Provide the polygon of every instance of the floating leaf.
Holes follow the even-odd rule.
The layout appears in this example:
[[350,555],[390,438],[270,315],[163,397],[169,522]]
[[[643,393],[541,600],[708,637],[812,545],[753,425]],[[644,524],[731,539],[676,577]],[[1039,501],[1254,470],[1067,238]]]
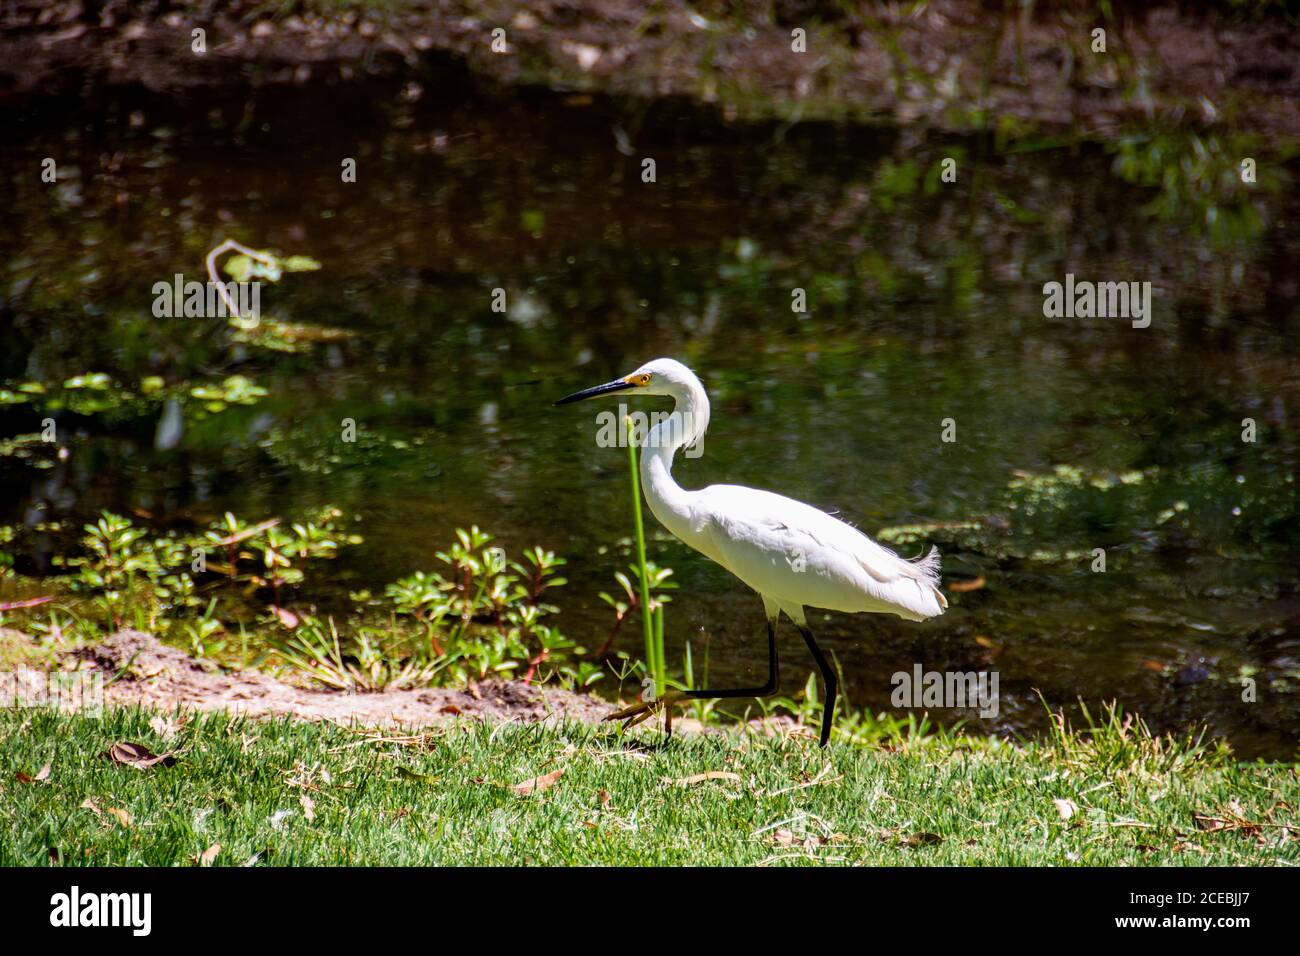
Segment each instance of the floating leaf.
[[77,376],[67,379],[62,386],[67,389],[80,389],[87,388],[95,390],[107,390],[112,384],[110,377],[105,373],[96,372]]
[[272,282],[277,282],[281,276],[281,262],[267,253],[260,253],[272,261],[268,263],[259,261],[244,254],[238,254],[227,259],[222,268],[231,278],[240,283],[246,282],[251,278],[265,278]]

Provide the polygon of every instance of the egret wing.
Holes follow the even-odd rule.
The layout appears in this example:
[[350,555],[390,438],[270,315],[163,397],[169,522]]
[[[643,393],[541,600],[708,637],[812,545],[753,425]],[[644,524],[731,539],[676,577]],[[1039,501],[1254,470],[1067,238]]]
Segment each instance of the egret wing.
[[807,504],[775,494],[739,486],[720,485],[704,489],[701,502],[707,534],[722,563],[758,591],[791,603],[841,610],[889,611],[912,619],[941,614],[946,602],[938,589],[938,558],[936,550],[916,561],[904,559],[851,526]]

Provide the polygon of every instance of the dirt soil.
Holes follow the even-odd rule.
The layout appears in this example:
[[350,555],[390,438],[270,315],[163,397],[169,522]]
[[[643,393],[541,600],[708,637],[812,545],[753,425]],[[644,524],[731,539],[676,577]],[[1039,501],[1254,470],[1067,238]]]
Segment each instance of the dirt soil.
[[[318,83],[385,75],[420,83],[434,58],[462,60],[478,75],[509,83],[541,83],[557,89],[598,90],[648,97],[678,95],[718,104],[728,115],[873,117],[959,128],[979,125],[994,117],[1048,126],[1068,125],[1102,137],[1157,119],[1210,126],[1230,122],[1266,135],[1300,138],[1300,33],[1280,17],[1239,23],[1216,14],[1214,3],[1114,4],[1122,18],[1107,24],[1107,51],[1093,53],[1091,30],[1099,25],[1091,3],[1037,4],[1031,17],[1013,3],[934,0],[917,12],[910,2],[850,5],[815,0],[663,0],[394,0],[360,11],[310,0],[269,4],[260,0],[136,3],[123,0],[10,0],[0,6],[0,101],[81,90],[84,83],[139,84],[162,91],[215,83]],[[191,52],[191,30],[206,30],[204,54]],[[791,30],[807,31],[807,51],[793,52]],[[506,51],[492,51],[492,30],[505,30]]]
[[608,703],[586,695],[526,685],[519,681],[475,683],[463,690],[443,688],[356,693],[298,687],[257,671],[224,671],[139,631],[121,630],[99,645],[70,651],[71,662],[103,672],[106,683],[121,671],[122,676],[104,688],[104,704],[137,704],[168,710],[176,707],[226,711],[257,717],[288,715],[309,720],[327,720],[377,727],[422,727],[460,716],[497,722],[508,720],[536,722],[547,719],[597,722],[613,709]]
[[[509,722],[530,723],[572,721],[599,723],[617,707],[594,696],[528,685],[520,681],[484,681],[462,689],[432,688],[360,693],[297,686],[255,670],[223,670],[211,661],[195,658],[140,631],[122,629],[98,645],[78,647],[62,653],[60,662],[64,670],[96,670],[104,676],[104,706],[142,706],[160,710],[222,711],[256,718],[286,716],[308,721],[325,720],[351,726],[385,729],[419,729],[464,718],[495,723]],[[812,732],[787,715],[751,719],[747,726],[766,735],[812,737]],[[11,673],[0,673],[0,701],[10,701],[18,690],[12,669],[44,666],[29,657],[25,662],[11,654]],[[674,734],[723,733],[719,728],[682,715],[679,708],[673,724]],[[0,646],[10,645],[14,654],[33,645],[32,639],[16,630],[0,628]],[[661,726],[657,719],[647,726]]]

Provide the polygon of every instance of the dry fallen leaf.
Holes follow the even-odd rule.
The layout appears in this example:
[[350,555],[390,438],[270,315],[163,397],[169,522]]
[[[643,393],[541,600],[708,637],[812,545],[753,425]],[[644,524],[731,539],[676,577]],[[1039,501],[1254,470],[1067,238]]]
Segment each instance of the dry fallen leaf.
[[117,763],[143,770],[149,769],[160,763],[166,766],[170,766],[176,762],[175,756],[170,753],[155,755],[147,748],[140,744],[128,742],[120,742],[112,745],[106,753],[108,757]]
[[602,807],[608,805],[611,798],[609,792],[603,789],[598,792],[598,798],[599,802]]
[[1229,825],[1227,821],[1203,813],[1193,812],[1193,819],[1197,829],[1213,832],[1223,829],[1226,829]]
[[785,826],[773,831],[771,839],[776,845],[784,847],[798,846],[804,849],[814,850],[833,842],[841,842],[844,838],[842,834],[836,834],[829,836],[813,833],[797,832]]
[[314,801],[306,794],[300,795],[300,803],[303,809],[306,820],[310,821],[314,820]]
[[133,821],[130,815],[125,809],[109,807],[104,810],[117,819],[121,826],[128,829]]
[[1065,799],[1057,798],[1052,801],[1055,805],[1062,820],[1070,820],[1077,812],[1077,806],[1070,799]]
[[221,845],[218,843],[214,843],[202,853],[195,858],[195,862],[202,867],[207,867],[211,866],[221,850]]
[[43,781],[49,778],[52,769],[51,764],[47,761],[33,779],[36,781]]
[[514,791],[521,796],[528,796],[536,792],[545,791],[554,785],[563,774],[564,770],[560,769],[545,775],[529,779],[518,784],[513,787]]
[[1239,805],[1234,802],[1229,805],[1227,818],[1197,812],[1193,812],[1193,819],[1197,829],[1212,832],[1224,830],[1238,831],[1248,836],[1258,836],[1262,829],[1259,824],[1246,819],[1241,814]]
[[932,847],[937,843],[944,843],[944,838],[938,834],[933,834],[927,831],[920,831],[913,834],[908,834],[899,841],[905,847]]
[[430,775],[422,774],[401,766],[397,768],[399,777],[404,779],[431,785],[437,784],[440,779]]
[[709,780],[726,780],[736,782],[740,782],[741,779],[739,775],[734,773],[721,771],[710,771],[675,780],[676,784],[683,786],[689,786]]
[[947,590],[951,592],[960,593],[969,592],[981,589],[986,586],[986,578],[981,575],[971,579],[953,581],[949,581],[946,586]]

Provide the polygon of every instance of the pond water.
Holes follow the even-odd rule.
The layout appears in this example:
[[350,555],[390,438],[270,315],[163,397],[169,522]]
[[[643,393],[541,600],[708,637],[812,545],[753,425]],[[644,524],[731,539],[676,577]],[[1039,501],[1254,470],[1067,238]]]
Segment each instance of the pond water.
[[[568,558],[559,624],[591,647],[610,630],[610,611],[596,598],[629,559],[626,455],[596,443],[598,405],[552,408],[552,400],[666,354],[693,366],[709,388],[715,411],[702,458],[678,458],[677,477],[688,488],[720,481],[763,486],[837,512],[865,530],[933,525],[892,539],[907,554],[938,543],[947,580],[982,579],[941,618],[918,626],[882,616],[813,615],[812,627],[843,667],[846,695],[855,705],[888,710],[896,671],[996,669],[1002,694],[997,718],[942,711],[977,732],[1034,733],[1046,726],[1044,707],[1116,699],[1163,730],[1205,724],[1245,756],[1292,757],[1300,728],[1300,597],[1296,592],[1297,268],[1296,204],[1282,169],[1261,158],[1258,184],[1239,183],[1236,145],[1175,130],[1110,146],[1023,135],[956,137],[902,128],[734,122],[701,107],[486,85],[450,66],[418,88],[373,81],[332,90],[232,85],[164,95],[128,88],[4,105],[3,166],[10,193],[0,286],[0,390],[102,371],[113,381],[94,407],[59,411],[66,458],[0,454],[0,524],[81,523],[104,508],[170,523],[302,514],[328,502],[355,516],[366,541],[312,574],[302,599],[327,608],[435,562],[455,528],[477,523],[511,551],[539,543]],[[680,583],[667,617],[669,663],[707,653],[711,684],[753,682],[765,666],[761,604],[743,585],[655,528],[649,551]],[[225,237],[318,259],[323,267],[262,289],[263,315],[303,326],[299,343],[232,343],[223,322],[153,316],[154,283],[203,276],[203,255]],[[1151,281],[1153,319],[1044,317],[1042,285],[1070,275],[1096,281]],[[235,373],[255,381],[266,397],[213,414],[187,404],[179,443],[162,451],[155,440],[164,405],[140,398],[140,381],[218,381]],[[28,576],[51,573],[58,534],[21,535],[14,567]],[[813,665],[788,624],[781,637],[787,693],[800,687]],[[0,406],[0,437],[40,431],[40,402]],[[57,186],[39,179],[44,156],[59,163]],[[340,442],[342,420],[356,421],[358,441]],[[356,159],[357,183],[340,181],[344,159]],[[957,182],[941,179],[944,158],[956,158]],[[643,159],[655,159],[656,182],[642,182]],[[505,289],[507,312],[493,312],[493,289]],[[794,289],[805,290],[807,312],[792,311]],[[640,653],[635,629],[620,644]]]

